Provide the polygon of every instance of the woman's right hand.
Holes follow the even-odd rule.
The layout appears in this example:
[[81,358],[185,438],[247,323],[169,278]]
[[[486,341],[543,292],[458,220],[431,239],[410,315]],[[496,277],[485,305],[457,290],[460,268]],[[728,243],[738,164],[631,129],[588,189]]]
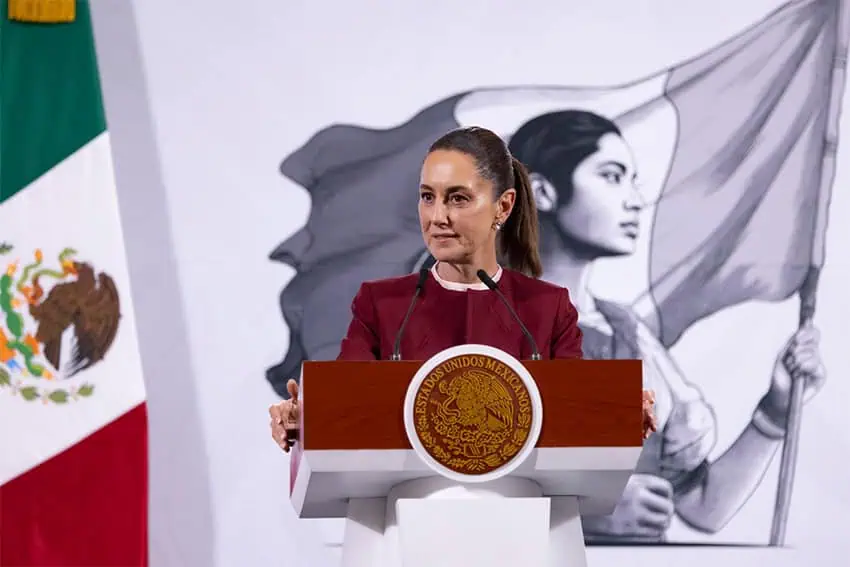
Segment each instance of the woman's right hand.
[[285,452],[289,452],[291,445],[288,439],[287,431],[298,429],[299,416],[298,395],[299,388],[295,380],[290,379],[287,384],[287,390],[292,399],[282,401],[269,407],[269,412],[271,420],[270,425],[272,436],[275,441]]

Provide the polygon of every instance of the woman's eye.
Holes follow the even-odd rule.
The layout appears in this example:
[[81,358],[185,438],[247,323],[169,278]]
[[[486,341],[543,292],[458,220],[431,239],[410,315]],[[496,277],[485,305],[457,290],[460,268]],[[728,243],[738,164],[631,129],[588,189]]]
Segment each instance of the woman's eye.
[[459,195],[455,194],[457,195],[453,195],[450,197],[450,201],[456,204],[462,203],[466,201],[466,197]]
[[622,174],[615,172],[604,172],[600,174],[606,181],[610,183],[619,184],[622,179]]
[[420,198],[422,201],[427,203],[432,201],[433,200],[433,196],[431,194],[427,193],[422,193],[421,195],[420,193]]

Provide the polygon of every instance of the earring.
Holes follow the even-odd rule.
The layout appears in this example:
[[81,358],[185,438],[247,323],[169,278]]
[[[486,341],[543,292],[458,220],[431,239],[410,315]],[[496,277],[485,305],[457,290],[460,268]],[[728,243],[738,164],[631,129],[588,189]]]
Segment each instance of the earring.
[[503,227],[503,223],[497,221],[494,223],[494,227],[496,231],[499,231]]

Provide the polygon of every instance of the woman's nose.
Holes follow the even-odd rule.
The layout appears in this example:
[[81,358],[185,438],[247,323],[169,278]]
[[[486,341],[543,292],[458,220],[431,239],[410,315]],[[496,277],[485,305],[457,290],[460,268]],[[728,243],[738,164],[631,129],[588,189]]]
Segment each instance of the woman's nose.
[[446,224],[448,221],[448,208],[444,204],[440,203],[436,203],[432,208],[432,212],[431,219],[432,223],[437,224]]
[[624,207],[628,210],[639,210],[643,209],[646,205],[646,201],[643,197],[642,193],[634,186],[629,193],[624,203]]

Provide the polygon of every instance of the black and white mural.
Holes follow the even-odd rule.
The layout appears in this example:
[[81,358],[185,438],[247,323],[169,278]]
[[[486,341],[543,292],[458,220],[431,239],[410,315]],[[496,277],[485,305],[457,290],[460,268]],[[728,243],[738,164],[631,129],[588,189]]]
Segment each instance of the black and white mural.
[[[281,289],[280,306],[291,340],[279,363],[268,369],[266,379],[280,393],[304,360],[334,359],[349,320],[350,301],[362,281],[414,272],[427,257],[416,217],[418,174],[428,145],[442,134],[458,126],[481,125],[502,134],[514,155],[530,169],[540,216],[544,278],[569,289],[580,312],[586,358],[642,358],[646,384],[658,396],[659,430],[647,443],[638,466],[613,516],[584,519],[587,541],[599,544],[693,542],[783,544],[799,444],[799,424],[808,400],[829,389],[815,313],[830,306],[817,303],[819,275],[829,261],[824,244],[834,178],[850,27],[844,1],[802,0],[786,4],[742,32],[695,57],[616,86],[600,87],[505,83],[455,92],[411,110],[412,118],[393,127],[345,124],[333,119],[281,160],[280,173],[307,191],[312,202],[305,226],[278,244],[270,259],[294,268],[295,276]],[[692,376],[679,364],[677,350],[693,331],[719,314],[751,304],[769,307],[795,300],[797,315],[783,331],[784,343],[771,346],[773,356],[763,357],[764,347],[741,351],[764,359],[757,374],[742,371],[721,342],[701,342],[701,358],[724,360],[713,367],[760,392],[749,400],[733,391],[709,397],[711,376]],[[758,490],[775,503],[759,537],[722,531]],[[724,404],[748,407],[729,419]],[[752,344],[760,342],[757,321],[753,321]],[[765,475],[771,466],[778,467],[778,475]]]

